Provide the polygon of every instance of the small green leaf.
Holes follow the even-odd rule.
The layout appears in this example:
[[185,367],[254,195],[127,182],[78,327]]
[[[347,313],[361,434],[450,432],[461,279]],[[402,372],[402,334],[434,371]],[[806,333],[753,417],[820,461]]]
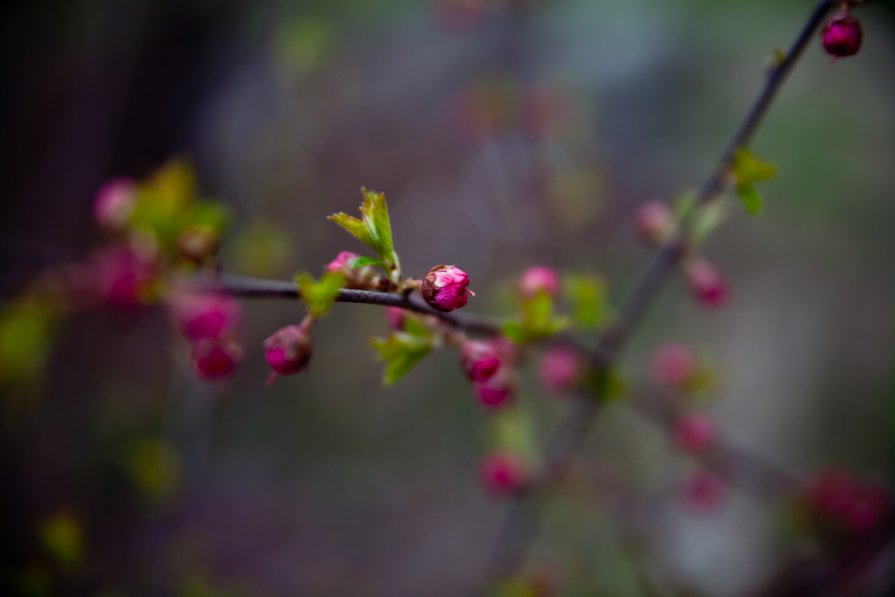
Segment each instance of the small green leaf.
[[378,359],[386,364],[383,374],[383,385],[392,385],[404,376],[431,351],[432,344],[430,339],[417,336],[402,332],[395,332],[385,338],[375,338],[371,339],[371,345],[377,353]]
[[763,201],[761,196],[752,185],[737,185],[736,192],[742,205],[747,213],[753,216],[759,214],[762,208]]
[[363,256],[356,258],[348,263],[348,267],[351,269],[356,269],[367,266],[383,267],[384,269],[384,265],[379,259]]
[[608,402],[621,398],[627,390],[627,385],[625,381],[615,369],[603,369],[601,370],[592,370],[587,373],[585,377],[585,387],[589,394],[601,402]]
[[747,186],[755,183],[769,180],[776,176],[776,167],[768,162],[763,161],[747,149],[739,148],[734,155],[733,170],[737,186]]
[[301,272],[295,275],[295,282],[299,290],[302,299],[312,317],[317,318],[324,316],[329,310],[336,299],[345,281],[341,274],[334,272],[325,273],[317,282],[309,273]]
[[387,205],[384,194],[372,192],[362,187],[363,201],[360,207],[362,218],[360,219],[341,212],[332,215],[327,218],[337,224],[372,249],[378,256],[388,273],[391,280],[396,283],[400,277],[400,268],[397,255],[394,250],[390,222]]
[[572,313],[572,321],[577,327],[591,329],[599,327],[605,320],[609,313],[605,281],[602,277],[576,274],[571,274],[564,277],[564,292],[569,301]]
[[84,540],[82,527],[76,519],[69,514],[59,513],[46,520],[40,525],[40,536],[44,547],[56,561],[66,566],[76,565],[81,559],[84,551]]

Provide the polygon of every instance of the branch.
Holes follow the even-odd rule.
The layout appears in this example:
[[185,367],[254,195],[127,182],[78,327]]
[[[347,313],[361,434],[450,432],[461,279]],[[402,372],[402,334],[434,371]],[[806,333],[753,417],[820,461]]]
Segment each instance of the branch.
[[[820,0],[781,62],[769,72],[765,84],[722,154],[716,166],[704,181],[690,210],[686,213],[669,239],[660,247],[621,308],[615,324],[602,336],[593,367],[597,375],[605,374],[617,358],[627,338],[639,322],[669,275],[680,261],[685,251],[690,221],[698,209],[712,200],[728,187],[728,176],[736,150],[749,144],[781,86],[826,16],[837,3],[832,0]],[[522,563],[535,533],[536,523],[528,518],[538,516],[532,500],[557,477],[554,473],[541,477],[538,485],[521,494],[512,506],[492,552],[485,585],[490,586],[506,577]],[[599,404],[606,396],[577,396],[575,408],[570,408],[555,430],[547,449],[548,470],[565,470],[574,456],[577,447],[584,441]]]

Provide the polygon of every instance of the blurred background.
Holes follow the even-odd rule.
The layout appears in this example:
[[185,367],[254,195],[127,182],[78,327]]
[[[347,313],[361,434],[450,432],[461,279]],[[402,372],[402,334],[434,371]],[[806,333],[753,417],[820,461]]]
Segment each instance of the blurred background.
[[[808,0],[725,2],[710,0],[583,0],[33,1],[13,0],[0,8],[0,290],[10,301],[40,269],[78,259],[103,242],[90,210],[96,189],[111,176],[146,177],[174,156],[192,162],[202,194],[223,201],[234,216],[222,241],[221,264],[229,272],[287,280],[300,268],[316,273],[340,250],[362,248],[324,217],[335,211],[355,212],[361,185],[387,193],[403,269],[418,276],[437,263],[456,263],[469,273],[476,294],[468,310],[499,315],[513,309],[508,287],[532,263],[604,276],[616,305],[648,260],[630,222],[644,200],[675,197],[702,182],[757,91],[774,48],[786,48],[814,5]],[[206,384],[192,375],[185,349],[161,309],[83,312],[57,325],[39,377],[26,385],[4,383],[0,440],[3,593],[30,595],[463,595],[477,585],[508,504],[482,489],[477,468],[488,443],[488,423],[448,351],[436,352],[393,388],[385,389],[367,338],[385,332],[382,310],[365,305],[337,305],[317,330],[311,371],[267,386],[261,343],[274,329],[298,321],[302,308],[292,301],[245,301],[245,363],[227,384]],[[754,141],[755,151],[778,167],[779,177],[762,187],[766,209],[757,219],[735,214],[705,249],[730,282],[728,307],[708,313],[693,302],[680,278],[671,281],[625,355],[621,371],[634,387],[644,385],[650,350],[665,342],[686,342],[715,370],[707,407],[725,437],[800,476],[833,464],[887,484],[895,473],[895,158],[895,9],[883,1],[860,11],[866,38],[860,55],[831,64],[817,42],[809,48]],[[761,587],[787,559],[812,548],[787,525],[784,504],[732,488],[712,514],[690,512],[681,502],[678,486],[695,465],[672,450],[663,434],[620,404],[600,416],[568,482],[545,503],[545,520],[526,569],[560,595],[743,595]],[[524,373],[520,399],[542,412],[532,430],[538,444],[565,403],[539,389],[531,373]]]

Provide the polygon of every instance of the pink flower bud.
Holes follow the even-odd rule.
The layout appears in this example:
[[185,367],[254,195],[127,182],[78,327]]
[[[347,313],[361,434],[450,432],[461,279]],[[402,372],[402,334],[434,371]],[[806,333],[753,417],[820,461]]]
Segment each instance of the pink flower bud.
[[575,351],[563,346],[555,346],[548,349],[542,356],[538,366],[538,377],[541,384],[549,390],[556,392],[564,392],[573,389],[581,377],[583,366],[581,359]]
[[723,306],[727,302],[728,289],[725,281],[717,269],[707,261],[700,260],[686,264],[686,271],[687,279],[694,295],[700,303],[707,307],[714,308]]
[[641,205],[638,209],[635,215],[635,226],[641,239],[648,244],[655,245],[663,241],[672,229],[673,223],[672,216],[666,204],[657,200],[652,200]]
[[511,380],[505,370],[501,369],[489,379],[484,382],[474,382],[473,388],[476,398],[482,405],[495,410],[503,407],[511,403],[514,397],[515,389]]
[[858,535],[873,531],[885,515],[887,499],[885,490],[873,483],[862,482],[846,470],[833,468],[820,472],[808,482],[804,493],[806,502],[810,510],[823,521],[834,524],[839,528]]
[[480,470],[482,482],[489,491],[496,495],[509,495],[517,492],[523,488],[525,481],[525,470],[520,461],[513,454],[502,452],[495,452],[488,455],[483,459]]
[[465,272],[452,265],[439,265],[428,271],[421,283],[420,292],[425,301],[434,309],[444,312],[448,312],[466,305],[469,296],[474,294],[468,289],[469,277]]
[[650,365],[652,376],[656,383],[661,385],[676,386],[684,385],[695,376],[698,370],[697,359],[689,348],[681,344],[669,344],[660,347],[653,352]]
[[133,308],[152,301],[157,280],[155,265],[145,260],[128,247],[116,246],[102,251],[92,259],[90,269],[97,296],[109,306],[121,308]]
[[846,12],[842,11],[835,14],[827,22],[820,34],[825,51],[836,59],[853,55],[857,53],[861,46],[863,33],[861,23]]
[[348,251],[341,251],[334,259],[325,266],[325,271],[329,272],[340,273],[347,275],[351,270],[350,266],[351,262],[360,256],[356,254]]
[[550,296],[554,296],[558,290],[559,282],[558,276],[554,270],[545,266],[533,266],[526,270],[520,278],[518,288],[520,293],[523,298],[532,298],[539,294],[544,293]]
[[306,329],[300,325],[292,325],[282,328],[266,339],[264,343],[265,349],[265,358],[268,364],[275,373],[281,375],[291,375],[297,373],[306,367],[312,357],[312,344]]
[[470,381],[477,382],[485,382],[495,374],[501,365],[501,361],[497,349],[487,341],[470,340],[463,343],[460,350],[461,365]]
[[185,338],[191,341],[218,337],[235,328],[240,318],[240,310],[238,302],[230,296],[216,293],[209,293],[203,294],[184,291],[174,293],[169,302],[171,311],[178,326]]
[[107,230],[116,231],[123,229],[134,208],[136,201],[136,186],[133,181],[127,178],[117,178],[108,181],[101,186],[96,194],[93,205],[94,218],[99,225]]
[[230,376],[242,359],[242,351],[239,345],[231,340],[219,338],[199,340],[193,344],[192,357],[192,364],[195,371],[202,379],[213,380],[222,379]]
[[710,448],[715,438],[715,430],[713,422],[705,415],[693,413],[683,415],[675,422],[673,430],[673,439],[676,446],[682,451],[688,454],[695,455],[703,453]]
[[385,307],[385,313],[386,321],[389,328],[396,331],[401,331],[404,329],[407,315],[405,310],[398,307]]
[[726,493],[726,489],[723,481],[713,474],[706,471],[701,470],[694,473],[685,480],[682,487],[682,498],[685,504],[692,510],[699,513],[708,513],[714,511],[723,503]]

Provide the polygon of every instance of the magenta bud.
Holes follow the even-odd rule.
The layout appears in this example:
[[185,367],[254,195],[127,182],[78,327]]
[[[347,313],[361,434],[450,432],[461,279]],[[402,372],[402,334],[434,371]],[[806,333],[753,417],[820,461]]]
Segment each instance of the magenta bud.
[[543,266],[533,266],[528,269],[521,275],[518,286],[519,292],[522,297],[527,299],[532,298],[542,293],[552,296],[556,295],[559,285],[559,280],[555,271],[549,267]]
[[481,479],[486,488],[494,495],[511,495],[522,489],[525,483],[525,471],[523,465],[514,455],[504,452],[495,452],[488,455],[483,459],[480,470]]
[[350,273],[351,270],[350,263],[360,256],[350,251],[341,251],[334,259],[325,266],[325,271],[330,272],[346,274]]
[[483,405],[494,410],[499,409],[511,403],[515,394],[515,388],[510,375],[505,368],[501,368],[486,381],[473,383],[473,390],[477,400]]
[[475,340],[470,340],[463,343],[460,349],[461,364],[469,380],[475,382],[485,382],[495,374],[500,367],[501,360],[497,349],[490,342]]
[[555,346],[548,349],[541,358],[537,370],[540,383],[549,390],[556,392],[565,392],[575,388],[582,374],[583,364],[578,354],[570,348],[562,346]]
[[154,297],[157,275],[154,264],[144,259],[129,247],[115,246],[104,250],[94,256],[90,266],[95,291],[101,300],[110,306],[121,308],[133,308],[150,302]]
[[242,359],[242,350],[238,344],[228,339],[215,338],[200,340],[193,344],[192,357],[192,364],[195,371],[202,378],[208,380],[222,379],[230,376]]
[[672,229],[673,223],[672,216],[666,204],[658,200],[652,200],[641,205],[638,209],[635,215],[635,227],[641,239],[648,244],[655,245],[663,241]]
[[706,471],[701,470],[695,472],[685,480],[681,489],[682,498],[686,506],[691,510],[698,513],[707,514],[715,510],[723,504],[726,494],[726,489],[723,481],[713,474]]
[[240,318],[240,308],[238,302],[230,296],[216,293],[199,294],[185,291],[174,294],[169,301],[171,311],[178,326],[185,338],[191,341],[218,337],[235,328]]
[[393,330],[398,331],[404,330],[407,314],[405,310],[398,307],[390,307],[385,307],[385,316],[388,327]]
[[834,15],[829,19],[820,34],[825,51],[836,59],[854,55],[860,50],[863,34],[862,27],[859,21],[850,16],[847,12],[843,11]]
[[108,181],[102,185],[96,193],[93,205],[94,218],[99,225],[107,230],[118,231],[123,229],[133,211],[136,201],[136,186],[133,181],[127,178],[116,178]]
[[444,312],[448,312],[466,305],[469,296],[474,294],[468,289],[469,277],[464,271],[452,265],[440,265],[434,267],[427,272],[420,286],[420,292],[425,301],[434,309]]
[[713,308],[721,307],[727,302],[728,290],[726,282],[718,270],[706,260],[693,261],[686,265],[686,276],[692,292],[698,301],[706,307]]
[[807,504],[813,513],[823,520],[849,532],[859,535],[875,530],[885,515],[888,500],[885,490],[876,484],[864,482],[856,478],[848,470],[832,468],[821,472],[809,481],[804,493]]
[[698,371],[698,365],[697,360],[692,351],[687,346],[680,344],[667,344],[656,349],[653,353],[650,365],[652,377],[657,384],[671,386],[682,386],[694,378]]
[[702,454],[712,446],[715,438],[715,429],[712,420],[704,415],[692,413],[683,415],[675,422],[673,430],[673,439],[675,444],[681,451],[691,455]]
[[292,325],[282,328],[266,339],[264,343],[265,351],[265,358],[268,364],[275,373],[281,375],[291,375],[297,373],[306,367],[312,357],[312,343],[305,327],[298,325]]

